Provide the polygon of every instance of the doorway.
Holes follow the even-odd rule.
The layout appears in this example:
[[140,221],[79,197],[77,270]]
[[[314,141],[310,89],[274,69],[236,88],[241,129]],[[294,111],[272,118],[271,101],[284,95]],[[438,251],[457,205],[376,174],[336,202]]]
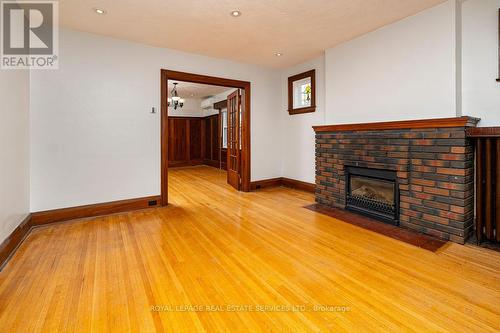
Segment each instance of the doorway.
[[[169,157],[169,140],[171,137],[169,122],[169,89],[169,82],[178,81],[226,87],[235,89],[234,93],[229,95],[226,102],[219,102],[220,111],[223,107],[220,103],[226,103],[227,110],[224,116],[227,117],[227,149],[221,151],[227,156],[220,156],[220,161],[226,161],[228,183],[237,190],[247,192],[250,190],[250,82],[215,77],[175,71],[165,70],[161,69],[161,190],[162,206],[168,205],[168,179]],[[219,119],[222,117],[219,111]]]

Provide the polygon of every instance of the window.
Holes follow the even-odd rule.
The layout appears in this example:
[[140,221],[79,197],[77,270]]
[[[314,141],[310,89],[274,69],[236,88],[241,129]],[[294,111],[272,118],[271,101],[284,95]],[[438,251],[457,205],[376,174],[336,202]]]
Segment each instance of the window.
[[498,77],[496,81],[499,82],[500,82],[500,10],[499,8],[498,30],[499,46],[498,56],[499,60],[499,69],[498,67],[499,72]]
[[288,78],[288,98],[289,106],[288,110],[289,114],[295,114],[306,113],[315,111],[315,69],[310,71],[295,75]]
[[222,110],[221,111],[222,119],[221,123],[222,129],[222,148],[228,149],[227,148],[227,139],[228,129],[227,112],[227,108]]
[[294,101],[293,103],[294,109],[306,107],[311,107],[311,86],[310,77],[297,81],[293,82],[293,87]]

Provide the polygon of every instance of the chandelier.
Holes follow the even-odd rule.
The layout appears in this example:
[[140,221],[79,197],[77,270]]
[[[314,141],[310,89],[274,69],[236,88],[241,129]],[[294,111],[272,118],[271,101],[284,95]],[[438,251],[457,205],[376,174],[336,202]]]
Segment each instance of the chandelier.
[[173,83],[174,85],[173,90],[172,88],[171,95],[172,97],[167,99],[168,103],[168,107],[173,106],[173,107],[175,111],[178,107],[181,108],[182,108],[184,104],[184,99],[180,98],[178,95],[178,93],[176,87],[178,83]]

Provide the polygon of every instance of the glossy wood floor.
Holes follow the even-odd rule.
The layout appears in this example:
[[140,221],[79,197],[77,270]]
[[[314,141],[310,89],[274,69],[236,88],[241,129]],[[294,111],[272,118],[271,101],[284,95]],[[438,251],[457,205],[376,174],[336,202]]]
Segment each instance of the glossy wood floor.
[[500,328],[500,256],[498,252],[454,244],[447,245],[436,254],[302,208],[313,201],[313,195],[284,188],[266,189],[251,193],[237,193],[225,184],[224,174],[208,166],[170,171],[170,198],[172,203],[169,207],[53,225],[34,230],[0,274],[0,332],[69,332],[76,331],[151,332],[155,331],[186,332],[378,332],[497,332]]

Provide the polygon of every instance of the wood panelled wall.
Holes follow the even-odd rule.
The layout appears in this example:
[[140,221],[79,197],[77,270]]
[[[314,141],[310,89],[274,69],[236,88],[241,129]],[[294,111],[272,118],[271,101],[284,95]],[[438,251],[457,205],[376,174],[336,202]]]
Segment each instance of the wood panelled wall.
[[220,167],[221,165],[220,161],[222,160],[222,168],[226,169],[225,168],[226,160],[226,156],[221,149],[221,118],[219,114],[210,116],[204,118],[204,133],[205,137],[204,144],[204,164],[210,165],[216,167]]
[[485,240],[495,242],[500,242],[500,127],[492,127],[488,128],[477,128],[468,130],[468,136],[474,138],[476,145],[476,217],[475,221],[476,237],[479,243]]
[[[182,166],[188,166],[205,164],[216,167],[220,167],[220,154],[222,153],[220,147],[220,116],[218,114],[206,117],[168,117],[168,155],[169,167]],[[225,166],[225,155],[222,155],[223,165],[223,169]]]

